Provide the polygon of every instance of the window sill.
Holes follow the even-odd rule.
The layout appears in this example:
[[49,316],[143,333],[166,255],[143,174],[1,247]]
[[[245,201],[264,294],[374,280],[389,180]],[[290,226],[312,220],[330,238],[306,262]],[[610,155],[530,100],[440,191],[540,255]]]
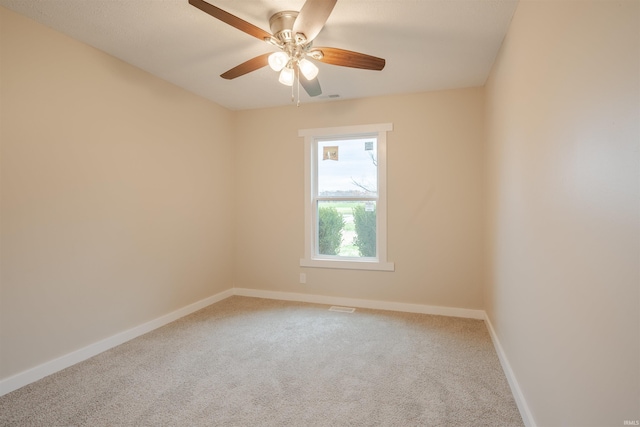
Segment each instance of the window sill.
[[300,259],[300,266],[303,267],[322,268],[339,269],[365,270],[376,271],[388,271],[392,272],[395,271],[394,263],[390,262],[360,261],[313,259]]

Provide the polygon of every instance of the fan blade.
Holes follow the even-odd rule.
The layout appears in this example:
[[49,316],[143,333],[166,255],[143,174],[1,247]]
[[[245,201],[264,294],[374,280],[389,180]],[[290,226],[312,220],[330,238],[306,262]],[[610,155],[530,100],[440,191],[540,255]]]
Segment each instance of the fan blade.
[[310,56],[314,57],[312,52],[317,51],[322,51],[322,58],[317,58],[317,60],[334,65],[371,70],[382,70],[385,66],[386,62],[384,59],[360,53],[337,48],[319,47],[321,48],[315,48],[310,52]]
[[272,53],[266,53],[251,59],[227,71],[221,75],[222,78],[229,79],[233,79],[268,65],[268,58]]
[[243,20],[225,11],[202,0],[189,0],[189,4],[218,19],[252,36],[264,41],[265,38],[272,38],[271,34],[254,25]]
[[301,84],[307,93],[310,97],[314,97],[323,94],[317,77],[310,81],[303,77],[299,79]]
[[294,35],[302,32],[305,36],[307,41],[311,41],[319,34],[336,4],[337,0],[307,0],[300,11],[294,23],[292,31]]

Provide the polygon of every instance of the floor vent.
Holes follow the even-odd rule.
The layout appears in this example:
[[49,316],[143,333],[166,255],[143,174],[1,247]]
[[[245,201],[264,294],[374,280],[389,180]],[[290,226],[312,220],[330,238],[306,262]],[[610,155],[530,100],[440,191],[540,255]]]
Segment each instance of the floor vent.
[[346,313],[353,313],[355,310],[355,308],[347,307],[335,306],[331,306],[329,309],[329,311]]

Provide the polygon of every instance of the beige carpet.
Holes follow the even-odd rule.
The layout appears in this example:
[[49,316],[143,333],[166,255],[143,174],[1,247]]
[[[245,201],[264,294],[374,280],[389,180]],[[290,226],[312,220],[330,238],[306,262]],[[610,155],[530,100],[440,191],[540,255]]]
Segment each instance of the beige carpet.
[[227,299],[198,312],[0,398],[0,426],[448,426],[523,426],[522,421],[484,323],[477,320],[359,309],[352,314],[327,311],[329,306],[239,297]]

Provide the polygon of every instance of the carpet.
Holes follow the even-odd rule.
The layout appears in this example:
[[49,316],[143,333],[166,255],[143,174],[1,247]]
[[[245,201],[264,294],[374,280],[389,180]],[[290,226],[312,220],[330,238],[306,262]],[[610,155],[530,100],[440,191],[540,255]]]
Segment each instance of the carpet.
[[484,322],[480,320],[363,309],[348,313],[328,311],[329,306],[234,296],[6,395],[0,398],[0,426],[434,426],[523,426],[522,421]]

